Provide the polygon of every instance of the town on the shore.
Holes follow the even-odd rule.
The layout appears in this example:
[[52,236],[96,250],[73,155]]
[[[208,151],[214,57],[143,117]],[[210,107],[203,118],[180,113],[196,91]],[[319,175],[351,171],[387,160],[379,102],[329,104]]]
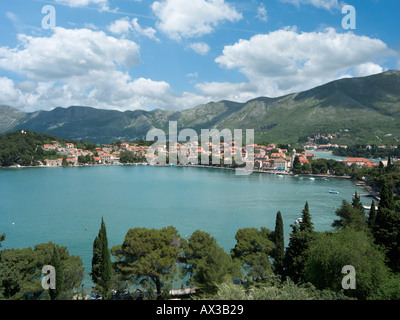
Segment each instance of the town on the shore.
[[[168,162],[162,163],[155,161],[150,161],[149,157],[157,157],[164,154],[164,159],[169,159],[172,151],[178,154],[173,159],[178,159],[178,155],[183,155],[188,158],[189,164],[200,164],[200,156],[209,156],[211,165],[211,156],[215,156],[215,150],[217,150],[217,155],[221,160],[221,165],[224,161],[224,156],[229,151],[231,157],[235,154],[241,155],[244,163],[252,160],[254,164],[253,169],[255,170],[276,173],[289,173],[293,171],[293,166],[295,159],[299,161],[301,165],[308,163],[317,158],[314,152],[331,150],[335,148],[347,148],[347,146],[328,143],[326,144],[319,144],[315,143],[313,138],[309,138],[308,143],[300,148],[302,152],[298,152],[294,149],[289,150],[273,143],[265,145],[259,144],[255,144],[247,146],[237,146],[234,141],[230,144],[221,141],[218,145],[213,145],[211,141],[205,144],[207,148],[197,143],[174,143],[173,148],[169,148],[166,144],[157,146],[155,149],[157,156],[147,154],[149,146],[136,142],[126,142],[99,146],[92,150],[87,150],[79,149],[72,143],[66,143],[62,144],[57,141],[42,145],[43,150],[48,151],[55,151],[58,157],[55,159],[46,159],[38,165],[48,167],[94,165],[119,165],[123,164],[136,163],[160,165],[166,165]],[[342,162],[350,166],[354,164],[359,167],[373,167],[378,165],[378,163],[365,158],[359,158],[355,157],[342,160]],[[124,155],[132,155],[136,161],[121,161]],[[253,147],[254,153],[254,159],[248,158],[248,147]],[[389,147],[381,146],[377,148],[397,148],[397,146]],[[386,160],[380,161],[386,166]]]

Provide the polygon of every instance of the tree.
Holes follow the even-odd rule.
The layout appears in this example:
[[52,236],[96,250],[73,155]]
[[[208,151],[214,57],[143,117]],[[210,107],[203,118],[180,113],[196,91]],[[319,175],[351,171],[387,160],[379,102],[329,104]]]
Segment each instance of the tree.
[[198,291],[210,293],[216,292],[218,285],[225,282],[231,282],[234,277],[241,277],[240,264],[236,263],[217,243],[214,237],[212,237],[204,231],[196,230],[184,245],[184,257],[183,261],[186,266],[186,273],[189,277],[189,283],[196,287]]
[[237,242],[234,249],[231,250],[231,256],[235,259],[239,259],[248,273],[247,275],[253,280],[264,279],[267,275],[272,273],[271,265],[269,260],[269,256],[273,250],[273,243],[269,238],[271,233],[268,229],[262,228],[259,230],[255,228],[244,228],[238,230],[235,236]]
[[[2,247],[1,242],[3,242],[5,239],[6,235],[3,233],[0,237],[0,249]],[[1,254],[1,251],[0,253]],[[1,259],[1,256],[0,257]]]
[[392,171],[392,167],[393,167],[390,155],[388,155],[388,158],[386,170],[387,172],[391,172]]
[[184,256],[183,255],[184,268],[182,269],[184,276],[189,276],[190,278],[193,274],[198,262],[202,259],[206,257],[209,253],[211,249],[216,243],[216,239],[206,232],[197,230],[192,233],[187,242],[183,242]]
[[6,249],[2,251],[0,265],[0,297],[11,300],[22,299],[25,293],[34,293],[43,291],[40,284],[40,272],[37,267],[37,259],[31,247],[23,249]]
[[301,173],[302,171],[302,165],[299,159],[299,156],[296,155],[293,161],[293,166],[292,164],[293,172],[297,174],[297,173]]
[[300,223],[300,231],[313,232],[313,224],[311,221],[311,215],[310,215],[308,202],[307,201],[304,208],[302,211],[302,220]]
[[[61,300],[72,299],[75,290],[80,287],[85,275],[85,270],[83,266],[81,258],[78,256],[70,255],[66,247],[49,242],[50,243],[39,244],[34,247],[34,255],[37,260],[37,268],[40,275],[43,265],[52,265],[56,268],[56,288],[58,292],[57,299]],[[52,263],[57,264],[56,260],[59,260],[59,266],[57,267]],[[61,291],[57,289],[61,287]]]
[[292,279],[296,283],[303,281],[304,277],[303,272],[308,253],[307,252],[309,245],[315,237],[315,233],[313,229],[313,224],[311,221],[311,216],[309,212],[308,204],[307,201],[305,207],[302,212],[302,222],[300,222],[300,227],[296,225],[291,225],[292,229],[292,233],[290,235],[290,239],[288,247],[286,250],[284,260],[284,274]]
[[172,282],[173,278],[177,272],[176,264],[180,257],[183,241],[174,227],[170,226],[159,230],[155,229],[139,228],[129,229],[126,235],[123,244],[113,247],[111,251],[116,260],[114,264],[116,271],[124,275],[125,279],[132,279],[140,283],[146,281],[155,286],[158,298],[161,298],[162,290],[164,286]]
[[358,230],[362,230],[367,227],[366,223],[366,219],[364,209],[361,210],[359,207],[355,207],[351,204],[346,201],[347,200],[342,200],[342,206],[336,210],[336,215],[341,219],[335,220],[332,224],[333,227],[341,229],[350,226]]
[[108,298],[111,283],[112,271],[112,266],[111,262],[110,251],[108,247],[108,242],[106,228],[103,217],[101,221],[101,226],[98,235],[95,239],[93,245],[92,270],[91,274],[93,282],[98,286],[99,291],[101,291],[104,298]]
[[305,266],[305,281],[311,282],[319,290],[327,289],[339,293],[342,289],[342,281],[345,276],[342,272],[343,267],[347,265],[354,266],[356,273],[356,289],[346,290],[344,294],[360,299],[366,299],[379,291],[379,287],[388,281],[390,274],[389,270],[385,264],[385,256],[373,242],[372,238],[367,232],[355,230],[352,228],[347,227],[332,233],[332,232],[319,233],[309,245],[308,256]]
[[280,211],[278,211],[276,217],[275,230],[273,234],[273,238],[274,246],[272,257],[273,257],[274,261],[273,265],[275,273],[280,274],[284,273],[283,272],[283,262],[285,253],[284,238],[283,221],[282,216]]
[[64,273],[63,270],[61,263],[60,256],[56,247],[54,246],[50,264],[51,265],[55,268],[55,273],[56,279],[55,288],[53,289],[49,289],[49,293],[51,301],[52,300],[56,300],[59,296],[63,290]]
[[386,208],[378,208],[378,212],[376,216],[375,223],[373,229],[373,233],[376,243],[384,247],[386,251],[386,255],[388,259],[388,264],[393,271],[396,272],[400,270],[400,213],[390,209]]
[[353,208],[360,210],[361,213],[364,214],[365,214],[363,205],[361,201],[360,197],[357,192],[356,190],[355,193],[352,199],[352,204]]
[[25,298],[36,299],[42,295],[44,290],[41,283],[42,274],[41,273],[43,266],[48,265],[53,265],[56,269],[56,288],[60,289],[56,297],[59,299],[71,299],[73,294],[73,290],[79,287],[84,277],[84,269],[80,257],[70,255],[66,248],[50,242],[37,245],[33,248],[15,249],[6,249],[2,251],[0,263],[0,294],[3,298],[12,300]]
[[376,216],[376,207],[375,202],[376,201],[372,200],[371,206],[367,222],[369,228],[372,230],[375,224]]
[[386,250],[386,255],[388,259],[388,263],[392,270],[396,272],[400,270],[400,213],[395,211],[395,205],[392,190],[384,180],[380,193],[381,197],[378,208],[378,212],[377,212],[374,225],[372,230],[375,241],[377,244],[383,246]]
[[386,209],[393,210],[394,208],[394,202],[393,193],[386,181],[383,181],[380,193],[380,199],[378,211],[379,214],[379,209],[384,208],[388,208]]

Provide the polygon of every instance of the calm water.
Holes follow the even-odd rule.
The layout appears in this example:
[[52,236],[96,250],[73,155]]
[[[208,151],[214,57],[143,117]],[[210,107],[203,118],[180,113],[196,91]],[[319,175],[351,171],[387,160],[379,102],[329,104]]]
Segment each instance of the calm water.
[[[281,211],[287,240],[291,230],[290,226],[300,215],[307,200],[316,231],[331,230],[331,224],[335,218],[335,208],[341,205],[342,198],[351,201],[353,192],[366,193],[349,180],[332,178],[327,181],[317,177],[314,181],[304,178],[256,173],[246,176],[236,175],[234,171],[208,168],[180,167],[109,166],[102,167],[41,168],[7,169],[0,170],[0,233],[6,233],[6,239],[2,244],[3,248],[24,248],[51,241],[59,245],[66,246],[70,253],[81,257],[87,272],[90,272],[93,241],[99,229],[102,216],[105,220],[110,247],[122,243],[128,230],[135,227],[160,228],[171,225],[175,226],[183,238],[198,229],[209,232],[227,252],[236,245],[234,237],[237,230],[244,227],[266,227],[273,231],[277,210]],[[371,198],[362,198],[363,203],[370,206]],[[329,194],[330,189],[336,189],[341,194]]]

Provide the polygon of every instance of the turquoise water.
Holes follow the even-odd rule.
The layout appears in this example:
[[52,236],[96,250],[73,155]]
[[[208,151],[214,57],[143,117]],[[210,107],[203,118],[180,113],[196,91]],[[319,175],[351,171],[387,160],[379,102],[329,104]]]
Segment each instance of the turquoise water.
[[[190,167],[110,166],[100,167],[39,168],[7,169],[0,170],[0,233],[6,233],[6,239],[2,244],[3,248],[24,248],[51,241],[67,248],[70,254],[81,256],[87,272],[90,272],[93,241],[99,230],[102,216],[106,224],[110,247],[122,243],[128,230],[135,227],[160,228],[171,225],[175,226],[183,238],[198,229],[209,232],[227,252],[235,245],[234,235],[238,229],[246,227],[266,227],[273,231],[277,210],[281,211],[287,240],[294,220],[300,217],[306,201],[308,200],[313,223],[317,231],[330,230],[335,217],[335,208],[340,206],[342,199],[351,200],[353,192],[366,193],[349,180],[332,178],[327,181],[317,177],[314,181],[305,178],[255,173],[248,176],[239,176],[232,170]],[[370,206],[371,198],[362,198],[363,203]],[[341,194],[329,194],[330,189],[336,189]]]

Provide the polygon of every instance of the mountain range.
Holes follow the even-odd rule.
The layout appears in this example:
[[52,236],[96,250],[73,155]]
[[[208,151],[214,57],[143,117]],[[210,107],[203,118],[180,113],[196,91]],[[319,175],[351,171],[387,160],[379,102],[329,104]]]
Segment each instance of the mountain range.
[[118,140],[123,141],[134,141],[146,137],[147,132],[153,128],[163,129],[168,135],[169,121],[177,121],[179,130],[183,128],[191,128],[200,133],[200,129],[243,129],[254,129],[256,142],[294,143],[305,140],[310,136],[339,132],[340,141],[347,144],[364,143],[381,143],[389,139],[397,141],[400,137],[400,70],[391,70],[383,73],[365,77],[346,78],[327,83],[309,90],[274,98],[261,97],[242,103],[224,100],[199,105],[193,108],[180,111],[163,110],[157,109],[151,111],[137,110],[124,112],[113,110],[98,109],[90,107],[76,106],[65,108],[58,107],[50,111],[23,112],[10,106],[0,105],[0,133],[23,129],[53,135],[67,139],[89,141],[103,144]]

